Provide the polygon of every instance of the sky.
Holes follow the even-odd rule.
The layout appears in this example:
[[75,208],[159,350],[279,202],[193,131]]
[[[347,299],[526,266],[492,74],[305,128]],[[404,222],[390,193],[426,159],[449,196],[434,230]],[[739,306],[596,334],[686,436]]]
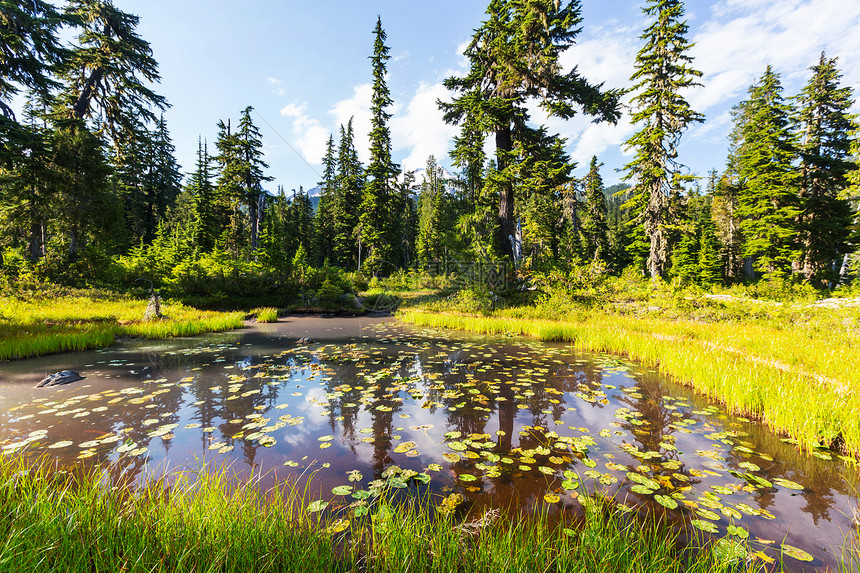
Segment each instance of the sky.
[[[367,161],[373,29],[380,16],[390,49],[387,80],[394,102],[390,124],[394,159],[405,169],[422,168],[431,154],[453,171],[448,153],[458,128],[445,124],[435,102],[451,98],[441,81],[448,76],[465,73],[467,63],[462,53],[473,32],[485,18],[486,0],[381,1],[287,0],[114,0],[116,7],[140,16],[139,34],[150,43],[162,78],[156,89],[172,106],[165,114],[184,174],[193,171],[198,137],[214,142],[218,120],[237,120],[244,107],[254,106],[253,119],[262,132],[271,190],[282,184],[286,190],[314,187],[321,178],[321,162],[328,137],[353,116],[360,159]],[[695,110],[705,115],[706,121],[689,129],[682,138],[680,160],[693,173],[704,177],[709,170],[724,168],[731,108],[746,97],[748,87],[760,77],[769,63],[781,75],[786,97],[800,92],[823,49],[829,57],[838,56],[844,84],[860,93],[860,2],[843,0],[691,0],[685,3],[695,67],[703,72],[702,85],[685,94]],[[614,88],[629,87],[642,31],[648,24],[640,3],[623,0],[582,0],[583,23],[575,45],[565,52],[561,60],[566,70],[575,66],[590,81]],[[532,119],[566,138],[577,176],[583,175],[593,154],[603,163],[602,174],[607,185],[619,182],[631,153],[622,146],[636,130],[625,115],[617,125],[596,124],[583,114],[566,121],[543,117],[536,107]]]

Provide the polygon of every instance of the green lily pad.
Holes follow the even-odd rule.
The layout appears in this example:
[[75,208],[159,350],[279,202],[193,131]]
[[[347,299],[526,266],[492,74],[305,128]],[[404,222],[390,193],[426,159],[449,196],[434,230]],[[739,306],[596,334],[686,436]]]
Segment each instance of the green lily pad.
[[319,512],[323,510],[328,506],[328,502],[321,500],[317,500],[310,503],[307,508],[309,512],[314,513]]
[[477,477],[473,475],[469,474],[463,474],[459,476],[459,479],[464,482],[473,482],[477,480]]
[[691,525],[705,532],[715,534],[719,533],[719,530],[717,526],[711,522],[699,520],[691,520]]
[[653,494],[654,490],[650,489],[645,486],[640,484],[636,484],[631,487],[631,491],[642,494],[647,495]]
[[732,535],[741,539],[746,539],[750,536],[747,530],[741,527],[734,525],[727,525],[727,532]]
[[332,488],[332,494],[342,496],[349,495],[352,491],[352,486],[344,485],[343,485]]
[[801,561],[813,561],[814,558],[808,553],[800,549],[790,545],[786,544],[782,544],[781,547],[784,554]]
[[795,490],[803,490],[805,487],[798,483],[791,480],[780,478],[774,478],[773,483],[782,487]]
[[663,506],[669,509],[675,509],[678,507],[678,503],[670,497],[658,494],[654,496],[655,501],[656,501]]

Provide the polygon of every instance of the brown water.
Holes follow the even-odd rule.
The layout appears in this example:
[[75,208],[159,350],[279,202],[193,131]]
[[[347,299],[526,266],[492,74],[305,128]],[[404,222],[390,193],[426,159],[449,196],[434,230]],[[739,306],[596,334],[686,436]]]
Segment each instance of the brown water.
[[[268,479],[304,479],[315,469],[311,491],[337,506],[353,500],[329,493],[336,486],[366,487],[393,466],[429,475],[433,493],[461,493],[475,508],[516,505],[529,511],[549,509],[550,515],[579,507],[584,492],[598,492],[639,511],[664,512],[673,523],[694,523],[707,530],[748,536],[749,548],[777,560],[783,543],[811,554],[812,562],[784,556],[788,570],[838,568],[846,541],[858,537],[850,516],[857,505],[857,473],[831,453],[803,454],[756,423],[733,416],[651,370],[605,355],[575,352],[567,345],[412,328],[379,318],[287,318],[277,324],[253,326],[241,331],[159,342],[135,341],[102,351],[71,353],[0,364],[0,449],[50,455],[65,462],[116,463],[140,481],[163,467],[198,467],[203,459],[230,464],[235,471],[269,471]],[[34,389],[44,375],[64,369],[77,370],[87,378],[64,388]],[[307,335],[316,342],[299,347],[296,340]],[[360,481],[348,482],[349,471],[361,473]]]

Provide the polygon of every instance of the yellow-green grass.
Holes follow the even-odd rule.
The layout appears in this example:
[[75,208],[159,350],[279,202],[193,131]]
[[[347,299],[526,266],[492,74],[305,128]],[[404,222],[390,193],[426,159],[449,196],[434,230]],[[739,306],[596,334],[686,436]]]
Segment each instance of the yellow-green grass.
[[545,513],[530,517],[490,511],[479,519],[437,513],[433,518],[434,496],[414,491],[411,496],[383,494],[372,503],[365,514],[357,518],[348,500],[317,512],[310,486],[300,492],[288,483],[266,490],[228,475],[225,470],[173,471],[143,487],[130,486],[119,474],[98,468],[63,470],[43,463],[35,465],[0,455],[0,571],[169,571],[278,572],[351,571],[374,572],[509,572],[534,571],[697,572],[728,571],[747,555],[745,547],[728,539],[712,545],[695,538],[687,547],[678,546],[676,534],[657,524],[635,518],[622,519],[603,503],[590,502],[583,521],[550,521]]
[[272,323],[277,322],[278,318],[278,312],[277,308],[269,307],[265,307],[261,308],[253,309],[252,312],[256,317],[256,321],[259,323]]
[[567,341],[580,349],[621,354],[654,366],[683,383],[689,384],[702,393],[725,404],[728,409],[736,413],[759,418],[776,431],[796,438],[804,448],[812,449],[823,443],[829,445],[836,439],[852,457],[860,454],[860,384],[856,368],[849,372],[851,364],[860,364],[860,348],[834,342],[829,355],[842,358],[841,369],[819,367],[820,358],[805,356],[810,352],[825,351],[826,343],[824,339],[808,339],[802,331],[732,323],[694,323],[685,321],[619,316],[597,311],[563,321],[534,318],[495,316],[483,317],[408,308],[397,315],[404,320],[420,326],[462,329],[481,333],[525,335],[548,341]]
[[243,326],[243,313],[202,311],[171,301],[162,304],[161,311],[165,317],[143,321],[147,300],[135,299],[119,295],[93,295],[22,299],[11,297],[0,297],[0,360],[23,358],[70,350],[81,350],[104,347],[123,337],[158,338],[195,335],[201,333],[234,329]]

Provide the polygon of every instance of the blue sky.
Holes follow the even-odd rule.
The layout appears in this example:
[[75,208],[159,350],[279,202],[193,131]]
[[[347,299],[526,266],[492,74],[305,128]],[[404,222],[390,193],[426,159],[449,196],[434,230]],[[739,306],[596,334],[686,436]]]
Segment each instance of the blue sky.
[[[280,183],[288,190],[317,185],[325,140],[354,115],[360,156],[366,160],[372,33],[377,15],[381,16],[391,51],[388,84],[395,102],[391,124],[395,159],[408,169],[422,168],[431,152],[443,165],[451,166],[447,154],[455,128],[444,124],[434,102],[447,96],[441,80],[466,68],[462,50],[484,17],[485,1],[473,0],[420,2],[403,0],[373,1],[227,0],[114,0],[117,7],[142,17],[138,32],[151,44],[163,78],[158,90],[174,106],[165,114],[185,173],[193,169],[198,134],[213,143],[218,119],[237,118],[241,109],[251,104],[258,114],[253,118],[262,131],[272,190]],[[782,75],[787,95],[798,93],[822,50],[839,59],[845,83],[860,91],[860,2],[841,0],[691,0],[686,5],[696,67],[704,72],[703,87],[691,91],[687,97],[708,120],[684,134],[680,159],[699,175],[724,165],[731,107],[745,97],[747,88],[771,63]],[[645,20],[638,2],[583,0],[583,25],[577,44],[565,54],[563,64],[575,66],[589,79],[613,87],[628,87]],[[617,182],[626,159],[621,145],[636,129],[624,119],[617,126],[595,125],[582,115],[569,121],[546,120],[550,129],[568,138],[568,149],[582,174],[592,154],[603,162],[606,184]]]

